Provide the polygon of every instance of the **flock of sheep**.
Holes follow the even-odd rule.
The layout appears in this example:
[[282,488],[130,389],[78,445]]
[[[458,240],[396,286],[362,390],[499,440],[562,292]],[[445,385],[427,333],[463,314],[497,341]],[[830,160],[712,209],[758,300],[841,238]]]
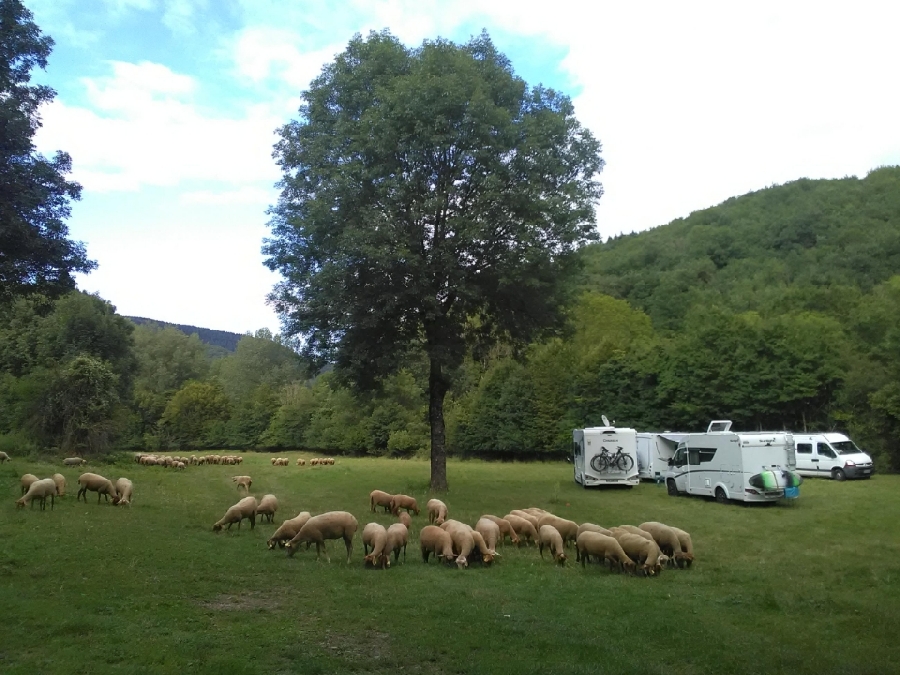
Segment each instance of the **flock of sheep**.
[[[24,508],[27,504],[33,508],[35,499],[39,501],[41,510],[45,510],[47,497],[51,498],[51,510],[55,507],[55,496],[64,496],[67,484],[66,478],[62,474],[56,473],[51,478],[41,479],[31,473],[25,473],[20,480],[22,496],[16,502],[17,508]],[[130,505],[133,494],[133,485],[132,481],[124,477],[118,479],[115,483],[95,473],[84,473],[79,476],[77,482],[80,488],[75,499],[87,501],[86,493],[90,491],[97,492],[99,504],[101,495],[116,505]]]

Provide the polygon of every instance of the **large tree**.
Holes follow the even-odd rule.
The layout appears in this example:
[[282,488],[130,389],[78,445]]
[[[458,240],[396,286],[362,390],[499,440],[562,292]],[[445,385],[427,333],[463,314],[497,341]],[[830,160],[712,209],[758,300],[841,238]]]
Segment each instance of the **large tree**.
[[88,260],[83,244],[69,240],[65,220],[70,214],[70,201],[80,199],[80,185],[65,178],[71,170],[71,160],[68,154],[58,151],[51,160],[36,152],[33,137],[40,124],[39,108],[55,96],[54,90],[46,86],[29,84],[33,67],[45,68],[54,41],[46,35],[42,35],[30,12],[17,0],[0,0],[0,303],[8,302],[11,298],[36,291],[53,296],[60,295],[75,288],[73,272],[88,272],[97,266]]
[[484,32],[463,45],[435,39],[410,50],[387,32],[355,37],[309,86],[297,119],[282,127],[274,155],[283,170],[280,200],[270,211],[272,235],[265,243],[266,265],[284,276],[270,296],[288,334],[302,336],[304,353],[318,362],[334,362],[337,372],[363,387],[402,367],[413,352],[424,352],[429,364],[429,418],[431,429],[431,486],[439,491],[447,487],[443,407],[451,373],[469,349],[480,349],[498,340],[521,344],[550,329],[560,329],[577,247],[596,238],[594,204],[603,192],[597,178],[603,166],[599,142],[578,123],[568,97],[540,86],[529,89]]

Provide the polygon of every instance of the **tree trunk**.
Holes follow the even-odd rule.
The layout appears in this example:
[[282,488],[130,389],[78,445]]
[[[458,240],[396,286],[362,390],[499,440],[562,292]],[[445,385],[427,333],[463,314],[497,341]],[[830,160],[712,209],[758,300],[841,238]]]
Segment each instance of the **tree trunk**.
[[431,489],[435,491],[446,491],[448,488],[446,468],[445,432],[443,412],[443,406],[447,385],[442,373],[440,362],[433,358],[430,361],[429,390],[429,419],[431,434]]

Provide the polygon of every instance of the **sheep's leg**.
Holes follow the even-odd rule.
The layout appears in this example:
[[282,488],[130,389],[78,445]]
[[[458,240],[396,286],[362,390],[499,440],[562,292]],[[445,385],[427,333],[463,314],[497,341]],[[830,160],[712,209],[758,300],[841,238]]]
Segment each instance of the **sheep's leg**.
[[51,510],[53,510],[55,505],[55,495],[51,494]]
[[[352,552],[353,544],[351,538],[344,537],[345,544],[347,549],[347,563],[349,564]],[[373,549],[374,552],[374,546]]]
[[427,564],[430,552],[430,550],[425,548],[421,549],[423,560],[423,562]]
[[251,525],[251,530],[255,529],[255,514],[254,514],[249,518]]

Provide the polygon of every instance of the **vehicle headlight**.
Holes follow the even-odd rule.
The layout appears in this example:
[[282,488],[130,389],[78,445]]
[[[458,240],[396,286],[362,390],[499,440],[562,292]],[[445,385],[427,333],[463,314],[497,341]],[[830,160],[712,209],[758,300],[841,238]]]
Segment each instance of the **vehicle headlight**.
[[849,467],[854,466],[856,466],[854,462],[849,460],[848,459],[845,463],[845,466]]

